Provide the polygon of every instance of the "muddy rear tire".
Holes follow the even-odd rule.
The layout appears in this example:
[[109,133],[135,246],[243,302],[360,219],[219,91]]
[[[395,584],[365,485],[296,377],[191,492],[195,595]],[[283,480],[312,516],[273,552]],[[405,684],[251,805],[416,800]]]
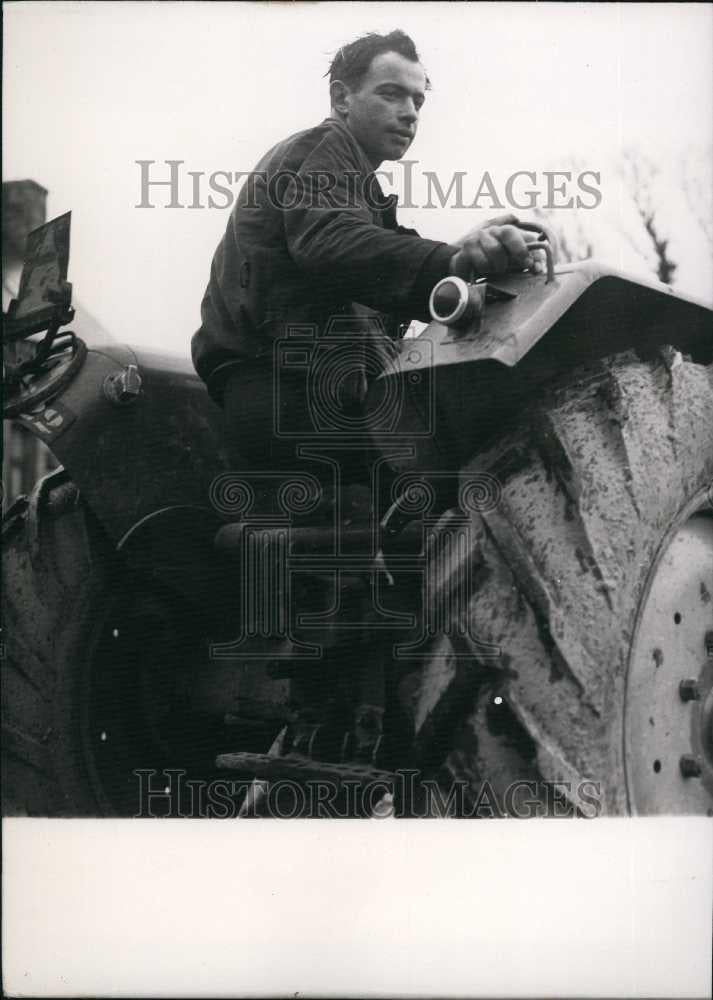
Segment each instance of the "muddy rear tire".
[[[127,569],[65,472],[60,469],[40,482],[29,498],[22,498],[8,511],[3,526],[3,605],[2,766],[4,815],[86,816],[146,814],[146,789],[162,788],[161,770],[178,767],[189,777],[211,771],[221,732],[214,719],[193,709],[190,681],[203,650],[202,619],[177,595],[151,577]],[[137,777],[138,770],[156,772],[155,779]],[[158,802],[155,815],[164,815]]]
[[3,522],[3,683],[2,687],[3,815],[98,815],[102,810],[91,788],[81,747],[82,659],[96,615],[106,599],[113,565],[111,552],[99,527],[89,518],[76,489],[62,469],[38,482],[30,498],[22,497],[10,508]]
[[[498,505],[472,515],[472,559],[480,572],[466,609],[470,635],[500,648],[499,661],[478,663],[477,648],[466,671],[446,658],[426,664],[416,710],[416,721],[436,729],[439,712],[456,698],[463,722],[451,736],[441,775],[445,782],[462,779],[476,802],[487,780],[501,805],[514,782],[534,779],[542,806],[544,783],[560,783],[571,808],[586,814],[705,813],[713,807],[713,750],[710,737],[712,650],[705,626],[713,630],[713,546],[678,572],[692,579],[668,581],[662,577],[671,548],[683,529],[706,541],[713,536],[713,367],[697,364],[666,347],[654,361],[624,354],[576,373],[560,386],[553,386],[512,433],[462,471],[463,483],[484,470],[499,480]],[[652,609],[652,587],[685,591],[689,607]],[[698,699],[682,700],[678,683],[694,670],[701,688]],[[679,759],[687,754],[698,758],[702,773],[683,775]],[[676,662],[676,643],[686,628],[689,662]],[[576,792],[586,781],[585,801]]]

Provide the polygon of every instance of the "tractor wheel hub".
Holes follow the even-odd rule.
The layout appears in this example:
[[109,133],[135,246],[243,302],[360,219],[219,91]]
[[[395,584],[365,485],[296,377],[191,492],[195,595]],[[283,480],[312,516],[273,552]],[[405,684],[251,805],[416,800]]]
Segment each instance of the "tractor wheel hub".
[[672,537],[656,562],[639,613],[630,661],[625,708],[625,761],[630,807],[634,814],[684,814],[713,815],[713,601],[713,518],[699,509]]

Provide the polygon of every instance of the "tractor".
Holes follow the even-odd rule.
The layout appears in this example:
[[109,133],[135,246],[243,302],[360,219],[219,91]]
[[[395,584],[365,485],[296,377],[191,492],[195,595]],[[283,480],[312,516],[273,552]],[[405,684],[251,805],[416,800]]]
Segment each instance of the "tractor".
[[[187,358],[87,337],[72,322],[68,213],[31,233],[18,294],[4,321],[4,414],[43,440],[61,465],[8,507],[3,522],[2,788],[5,816],[254,815],[306,815],[375,815],[388,804],[395,815],[630,815],[713,814],[713,316],[710,308],[659,283],[638,280],[592,260],[555,265],[547,242],[537,243],[544,267],[469,282],[447,277],[432,290],[431,323],[419,334],[396,341],[380,364],[338,323],[321,338],[299,328],[274,345],[275,372],[302,376],[313,404],[314,433],[287,470],[251,471],[226,447],[222,414]],[[340,388],[359,352],[370,379],[360,410],[340,408]],[[362,479],[341,473],[356,452],[369,456]]]

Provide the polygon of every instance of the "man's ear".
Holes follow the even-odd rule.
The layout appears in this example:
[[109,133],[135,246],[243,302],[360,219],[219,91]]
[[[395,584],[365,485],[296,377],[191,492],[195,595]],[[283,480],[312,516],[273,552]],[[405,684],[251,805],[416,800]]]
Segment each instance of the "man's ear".
[[350,92],[346,84],[339,80],[331,81],[330,88],[330,94],[331,106],[340,114],[346,116],[349,109],[348,97]]

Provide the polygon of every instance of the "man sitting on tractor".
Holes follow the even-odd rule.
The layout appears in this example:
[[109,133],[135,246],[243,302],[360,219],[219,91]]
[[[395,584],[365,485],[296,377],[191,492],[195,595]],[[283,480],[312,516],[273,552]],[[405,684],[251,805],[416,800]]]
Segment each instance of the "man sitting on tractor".
[[[318,337],[336,320],[366,344],[397,338],[413,319],[428,320],[428,297],[435,283],[452,273],[464,278],[532,265],[527,243],[536,237],[517,228],[515,216],[506,216],[472,232],[456,245],[430,240],[396,224],[395,196],[385,197],[374,173],[384,160],[400,160],[413,142],[429,82],[412,40],[398,29],[387,35],[368,34],[339,49],[329,68],[331,114],[320,124],[290,136],[267,152],[242,188],[212,263],[210,280],[202,303],[202,323],[192,340],[193,363],[215,400],[224,407],[228,440],[247,467],[292,468],[294,431],[314,432],[306,381],[274,366],[274,344],[296,326],[313,330]],[[340,394],[344,407],[358,406],[365,393],[365,372],[355,371]],[[280,377],[279,414],[274,411],[276,377]],[[289,440],[279,434],[274,422],[291,429]]]

